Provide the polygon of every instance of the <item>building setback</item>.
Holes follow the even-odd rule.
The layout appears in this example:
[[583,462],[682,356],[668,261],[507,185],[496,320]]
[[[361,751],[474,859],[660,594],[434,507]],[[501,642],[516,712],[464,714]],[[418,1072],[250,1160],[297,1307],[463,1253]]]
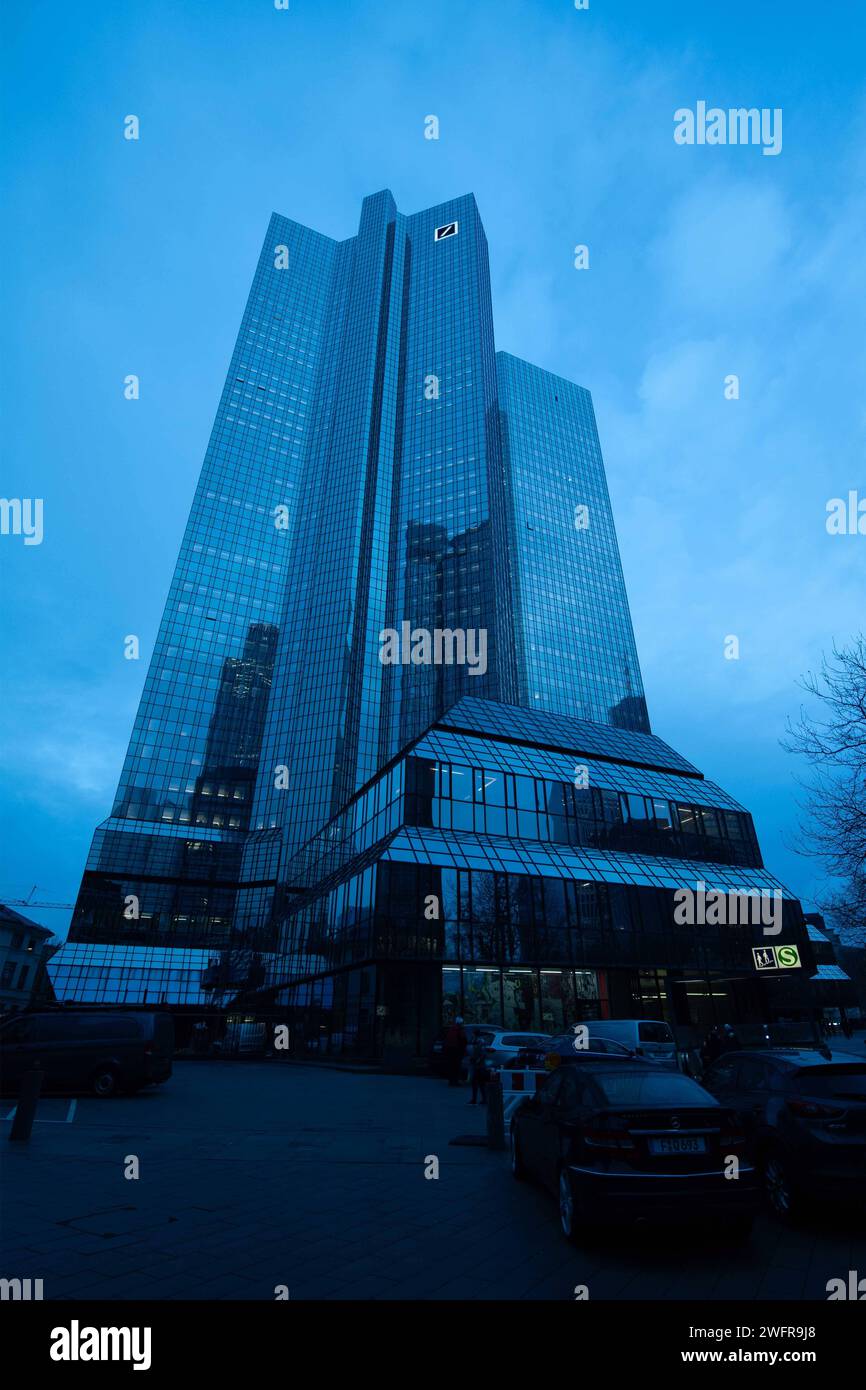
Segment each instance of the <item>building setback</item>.
[[[163,1004],[176,1008],[304,1011],[318,988],[316,1036],[330,1050],[423,1049],[457,997],[466,1017],[478,1007],[464,971],[499,973],[498,1015],[516,1018],[513,972],[534,969],[536,1027],[547,1022],[554,969],[570,971],[561,996],[599,1009],[683,1012],[659,973],[678,968],[666,932],[636,928],[628,961],[584,953],[577,977],[573,935],[525,936],[537,908],[519,908],[517,946],[503,927],[524,892],[548,907],[543,882],[558,880],[573,912],[614,913],[613,903],[628,902],[629,922],[653,885],[628,877],[622,829],[582,846],[540,834],[524,872],[492,865],[511,843],[532,841],[518,827],[540,807],[492,802],[479,830],[475,798],[422,792],[457,808],[450,825],[412,821],[422,790],[392,777],[412,778],[458,710],[467,732],[450,731],[447,765],[472,781],[474,762],[452,746],[461,737],[503,790],[517,790],[528,748],[566,759],[607,747],[570,815],[576,826],[619,809],[632,846],[641,820],[656,874],[668,849],[668,878],[694,861],[758,872],[760,859],[749,817],[717,788],[693,801],[700,842],[673,810],[659,826],[650,808],[659,778],[711,785],[651,733],[590,392],[495,348],[486,237],[471,194],[408,216],[385,190],[364,200],[357,236],[338,242],[277,215],[271,218],[227,377],[111,815],[96,831],[67,943],[52,965],[55,987],[66,997]],[[410,922],[385,884],[439,880],[440,911],[463,870],[477,873],[499,930],[469,936]],[[317,870],[323,835],[344,840],[343,883],[363,879],[368,927],[364,971],[353,955],[360,943],[332,899],[334,868]],[[345,836],[346,817],[389,787],[387,847]],[[610,889],[603,909],[585,886],[577,851],[602,855],[585,880]],[[646,997],[606,967],[654,974]],[[646,773],[636,785],[610,783],[611,769],[633,768]],[[425,932],[426,956],[399,944],[408,931]],[[736,969],[755,986],[748,952]],[[800,908],[791,900],[786,910],[793,931]],[[758,987],[742,992],[760,1013]],[[573,785],[559,764],[556,786]],[[552,872],[549,843],[562,847]],[[420,857],[401,860],[404,842]]]
[[[286,913],[277,968],[264,992],[317,1046],[389,1057],[423,1055],[440,1024],[460,1015],[468,1022],[555,1033],[576,1022],[609,1016],[665,1018],[693,1037],[721,1018],[741,1024],[803,1014],[811,955],[799,905],[763,866],[750,815],[658,737],[465,697],[389,764],[297,856],[288,874],[300,891]],[[683,890],[738,906],[716,925],[709,908],[678,921],[675,895]],[[796,946],[801,967],[755,970],[753,953],[769,943]],[[759,911],[772,900],[776,916],[772,923]]]

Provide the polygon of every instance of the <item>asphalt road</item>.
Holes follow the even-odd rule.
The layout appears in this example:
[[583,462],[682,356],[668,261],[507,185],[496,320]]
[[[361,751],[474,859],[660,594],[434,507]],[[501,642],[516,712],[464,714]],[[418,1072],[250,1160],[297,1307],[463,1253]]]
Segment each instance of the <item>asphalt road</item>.
[[572,1299],[581,1284],[593,1299],[826,1299],[827,1280],[866,1270],[866,1217],[830,1209],[793,1231],[762,1214],[749,1245],[741,1250],[691,1230],[612,1234],[584,1250],[572,1248],[560,1235],[555,1204],[543,1191],[512,1179],[505,1154],[451,1143],[454,1137],[484,1133],[484,1110],[467,1105],[468,1092],[431,1079],[365,1075],[282,1061],[180,1062],[168,1084],[116,1101],[44,1099],[29,1145],[4,1143],[3,1255],[0,1276],[43,1278],[45,1298],[273,1299],[279,1285],[294,1299]]

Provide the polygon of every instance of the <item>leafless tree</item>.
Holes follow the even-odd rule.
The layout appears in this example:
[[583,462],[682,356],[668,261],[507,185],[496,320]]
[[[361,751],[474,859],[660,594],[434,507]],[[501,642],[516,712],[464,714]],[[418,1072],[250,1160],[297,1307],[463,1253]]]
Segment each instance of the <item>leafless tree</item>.
[[810,709],[801,708],[798,720],[789,722],[783,748],[807,760],[812,773],[802,784],[805,795],[800,804],[803,815],[797,847],[800,852],[822,858],[832,876],[844,880],[846,889],[824,900],[820,905],[849,944],[866,945],[866,638],[862,633],[847,646],[833,647],[832,656],[823,658],[819,672],[809,673],[800,684],[810,699]]

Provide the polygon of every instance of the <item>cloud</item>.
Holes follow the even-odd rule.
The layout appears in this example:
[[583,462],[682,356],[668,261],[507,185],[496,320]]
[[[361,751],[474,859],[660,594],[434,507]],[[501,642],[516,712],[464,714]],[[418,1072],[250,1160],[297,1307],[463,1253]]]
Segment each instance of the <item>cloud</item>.
[[792,292],[780,273],[786,266],[786,257],[794,242],[794,222],[780,190],[765,183],[726,180],[720,177],[707,177],[681,197],[672,209],[666,227],[653,244],[649,261],[666,287],[674,309],[695,316],[722,316],[727,320],[741,304],[752,308],[771,299],[777,312]]
[[45,807],[54,814],[76,809],[84,816],[102,818],[110,809],[133,722],[136,700],[132,693],[119,698],[116,681],[102,687],[60,678],[49,686],[21,688],[9,706],[8,717],[16,729],[16,740],[6,749],[5,769],[15,780],[18,794]]

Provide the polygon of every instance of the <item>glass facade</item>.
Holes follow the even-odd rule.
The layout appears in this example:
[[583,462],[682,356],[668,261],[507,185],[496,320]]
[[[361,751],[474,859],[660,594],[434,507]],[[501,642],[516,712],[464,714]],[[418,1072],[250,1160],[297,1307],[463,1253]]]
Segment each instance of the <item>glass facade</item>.
[[[463,830],[593,848],[606,848],[761,867],[761,858],[750,816],[722,789],[707,779],[659,739],[560,718],[528,716],[518,709],[468,697],[450,708],[413,746],[408,756],[396,759],[288,863],[285,877],[297,888],[318,880],[401,825]],[[544,744],[524,742],[527,725]],[[573,786],[575,767],[590,785]]]
[[[495,350],[486,237],[471,194],[407,216],[384,190],[364,200],[357,235],[339,242],[275,214],[269,224],[222,394],[111,814],[95,833],[71,929],[72,939],[226,947],[239,941],[266,949],[293,855],[375,771],[463,696],[492,699],[642,730],[649,727],[589,392]],[[444,633],[440,659],[382,662],[382,633]],[[577,501],[592,511],[588,531],[572,525]]]
[[[474,198],[467,196],[411,216],[400,215],[389,192],[365,199],[357,236],[340,247],[331,294],[331,329],[323,348],[315,410],[316,420],[305,462],[280,650],[253,815],[245,872],[255,879],[271,876],[275,846],[267,831],[281,831],[284,863],[377,769],[463,693],[506,699],[516,688],[505,555],[504,490],[497,423],[495,357],[486,241]],[[458,632],[484,647],[484,661],[382,661],[383,631],[401,632]],[[287,766],[287,786],[274,786],[273,767]],[[457,231],[437,240],[436,229],[452,224]]]
[[[267,231],[231,360],[163,615],[111,815],[95,833],[70,931],[71,940],[140,941],[194,948],[229,942],[284,608],[301,468],[314,419],[314,394],[328,314],[327,292],[339,246],[330,239],[274,214]],[[282,247],[291,269],[278,268]]]
[[509,555],[513,586],[518,678],[518,704],[648,733],[649,723],[591,396],[588,390],[505,353],[497,353],[498,398],[509,507]]
[[[639,1009],[642,1016],[690,1019],[693,999],[728,996],[730,981],[745,981],[752,995],[752,947],[765,941],[757,903],[780,900],[780,941],[806,942],[800,905],[762,865],[750,815],[653,736],[604,728],[596,741],[580,721],[533,719],[542,744],[512,743],[500,732],[519,720],[519,711],[487,702],[473,731],[474,700],[458,704],[369,784],[313,839],[297,859],[300,893],[285,910],[276,973],[303,983],[283,996],[288,1004],[327,981],[330,1003],[316,1013],[317,1046],[335,1053],[351,1047],[380,1053],[390,1047],[422,1051],[431,1026],[461,1013],[465,1020],[552,1031],[576,1021]],[[678,922],[675,893],[702,888],[708,893],[752,895],[753,908],[717,925]],[[375,1006],[365,1031],[337,984],[364,970]],[[576,788],[561,777],[584,746],[606,749],[592,762],[591,786]],[[414,980],[415,997],[407,1004],[405,983]],[[435,744],[438,758],[420,756]]]
[[52,981],[57,997],[90,1004],[115,1004],[135,1006],[156,1006],[167,1005],[208,1007],[213,1001],[203,983],[210,960],[206,951],[92,944],[65,943],[52,959]]
[[[418,1048],[457,998],[466,1016],[493,1009],[510,1026],[616,1007],[612,969],[710,968],[693,941],[687,949],[667,923],[670,892],[698,876],[729,886],[769,885],[748,813],[650,730],[591,397],[587,390],[495,349],[487,242],[472,194],[407,216],[386,189],[363,200],[357,234],[339,242],[275,214],[269,224],[227,375],[111,814],[95,832],[67,944],[52,968],[59,997],[137,1000],[182,1008],[247,1006],[251,997],[302,1015],[324,1046],[379,1052],[395,1039]],[[443,905],[435,921],[418,905],[431,896]]]
[[[534,778],[490,768],[430,761],[413,757],[406,760],[405,824],[459,830],[537,841],[754,866],[761,863],[750,817],[746,813],[631,792],[624,793],[602,786],[576,788],[565,782]],[[375,834],[375,820],[367,833]]]

